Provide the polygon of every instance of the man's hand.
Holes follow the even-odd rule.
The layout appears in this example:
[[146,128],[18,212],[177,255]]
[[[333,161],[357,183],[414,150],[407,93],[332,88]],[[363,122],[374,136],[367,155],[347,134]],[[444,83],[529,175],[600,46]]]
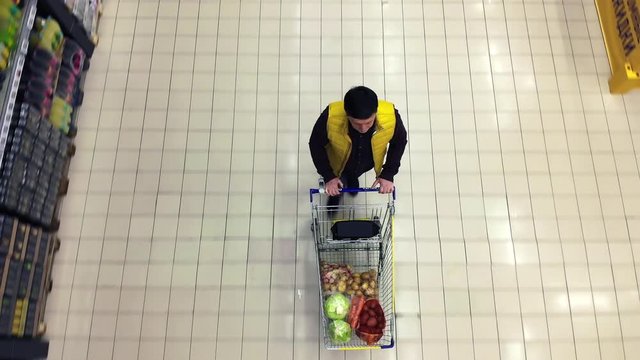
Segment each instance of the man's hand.
[[377,178],[371,187],[374,188],[378,185],[379,185],[379,192],[383,194],[387,194],[392,192],[394,188],[394,183],[385,179],[381,178]]
[[325,183],[325,190],[328,195],[332,196],[336,196],[340,194],[340,190],[343,186],[343,184],[340,179],[337,177]]

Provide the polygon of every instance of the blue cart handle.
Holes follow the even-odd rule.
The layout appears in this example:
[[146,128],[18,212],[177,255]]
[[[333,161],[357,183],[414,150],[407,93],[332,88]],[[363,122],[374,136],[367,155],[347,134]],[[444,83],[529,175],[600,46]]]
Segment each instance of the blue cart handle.
[[[340,189],[341,194],[342,193],[352,193],[373,192],[379,192],[379,188],[344,188]],[[322,193],[322,194],[326,193],[324,189],[313,188],[311,189],[310,190],[310,201],[313,202],[313,195]],[[396,189],[394,185],[394,188],[392,192],[392,196],[394,201],[396,200]]]

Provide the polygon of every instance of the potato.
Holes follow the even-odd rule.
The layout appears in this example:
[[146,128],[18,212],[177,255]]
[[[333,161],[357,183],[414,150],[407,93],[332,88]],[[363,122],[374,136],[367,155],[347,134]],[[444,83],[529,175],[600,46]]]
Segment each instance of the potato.
[[356,293],[356,295],[361,296],[363,296],[364,295],[362,291],[361,290],[357,290]]
[[353,290],[348,290],[347,293],[348,295],[353,296],[355,293],[355,291]]
[[330,290],[332,292],[336,292],[337,290],[337,286],[335,285],[331,285]]
[[347,290],[347,286],[346,282],[342,281],[338,284],[338,291],[341,292],[345,292]]
[[364,272],[366,273],[362,273],[361,278],[364,280],[369,280],[370,275],[368,274],[370,273]]
[[360,287],[357,283],[353,283],[351,286],[352,289],[355,290],[359,290],[360,288]]
[[366,296],[371,297],[375,294],[375,291],[373,289],[369,288],[365,290],[364,293]]
[[370,287],[375,289],[377,285],[376,281],[375,280],[371,280],[369,283],[369,285]]

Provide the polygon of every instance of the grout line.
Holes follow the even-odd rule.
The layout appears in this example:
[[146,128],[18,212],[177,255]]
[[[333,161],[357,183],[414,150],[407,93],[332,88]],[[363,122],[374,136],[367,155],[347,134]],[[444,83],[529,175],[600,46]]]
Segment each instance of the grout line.
[[254,120],[253,137],[253,149],[251,187],[252,191],[249,206],[249,232],[246,250],[245,275],[245,281],[243,301],[243,319],[242,326],[240,360],[243,356],[245,335],[246,318],[247,310],[246,303],[248,287],[247,285],[249,278],[249,262],[252,236],[251,232],[251,228],[253,216],[254,193],[253,188],[254,188],[256,171],[255,168],[255,152],[258,134],[257,131],[258,105],[260,62],[260,46],[262,23],[262,0],[258,0],[258,10],[259,14],[257,32],[257,42],[256,77],[255,85],[256,87],[255,94],[256,98],[253,113]]
[[[578,220],[580,224],[580,228],[582,240],[585,247],[585,256],[586,254],[586,243],[584,237],[583,217],[580,213],[577,188],[575,180],[575,175],[572,157],[574,153],[571,149],[565,119],[565,110],[562,104],[559,82],[556,72],[554,77],[557,90],[557,94],[560,100],[559,102],[560,110],[565,138],[567,145],[568,158],[571,170],[571,176],[575,199],[576,207],[578,211]],[[564,248],[560,246],[563,266],[563,271],[565,275],[565,284],[567,291],[567,296],[569,307],[569,312],[572,330],[574,352],[577,357],[578,352],[575,334],[572,305],[571,304],[571,298],[569,295],[569,288],[566,270],[566,266]],[[542,7],[544,12],[547,34],[550,35],[549,27],[548,19],[546,15],[546,8]],[[551,58],[555,60],[555,55],[553,49],[551,38],[550,36],[547,38],[550,45]],[[589,265],[588,256],[586,257],[589,280],[591,289],[593,289],[591,282],[591,275],[589,269]],[[594,303],[594,319],[597,335],[598,333],[597,315],[595,313],[595,301]],[[598,336],[598,346],[599,356],[602,360],[602,353],[599,335]],[[554,210],[555,208],[555,192],[552,184],[552,193],[554,197]],[[557,68],[554,60],[553,65],[554,70]],[[593,301],[593,291],[591,291],[592,303]],[[564,20],[566,26],[566,16]],[[558,236],[560,239],[560,235],[558,232]]]
[[[233,164],[233,151],[235,142],[233,137],[235,126],[235,111],[237,103],[237,90],[238,76],[237,72],[239,53],[239,40],[242,4],[242,0],[238,0],[238,12],[237,27],[238,35],[236,36],[235,61],[234,67],[236,70],[234,78],[233,103],[233,107],[231,119],[231,136],[229,160],[228,164],[229,168],[229,176],[227,186],[227,193],[231,192],[232,184],[232,176],[231,172]],[[232,198],[228,194],[226,204],[226,208],[224,234],[221,253],[223,255],[221,263],[220,280],[220,285],[223,285],[225,270],[225,253],[227,238],[227,234],[229,227],[229,209]],[[219,292],[218,309],[218,315],[216,331],[215,349],[214,353],[217,358],[220,333],[220,317],[223,295],[223,289]],[[213,102],[212,104],[212,113],[215,113]],[[221,11],[221,0],[219,6],[219,14]],[[218,21],[218,31],[220,30]],[[217,55],[216,57],[216,66],[217,64]],[[214,87],[214,94],[215,92],[215,85]]]
[[[618,188],[622,204],[626,229],[627,235],[628,236],[630,253],[632,260],[632,264],[634,271],[634,275],[636,286],[636,291],[640,291],[640,283],[638,277],[638,269],[636,266],[636,259],[635,254],[633,251],[633,245],[631,231],[629,225],[629,216],[626,215],[627,206],[624,198],[617,165],[616,166],[616,175]],[[629,137],[633,151],[637,175],[640,176],[640,167],[638,163],[638,159],[635,144],[634,142],[627,112],[625,98],[622,97],[629,134]],[[611,130],[609,124],[609,117],[607,113],[603,94],[600,91],[600,97],[603,108],[603,113],[605,117],[607,126],[607,132],[615,164],[617,164],[616,157],[616,152],[613,146],[613,140],[611,136]],[[594,59],[595,59],[595,54],[593,50],[593,41],[590,35],[588,25],[587,30],[589,41],[591,45],[591,52]],[[596,79],[597,77],[599,87],[602,88],[600,78],[597,73],[597,68],[594,61],[594,67],[596,70]],[[586,11],[584,7],[584,3],[581,2],[582,11],[586,21]],[[603,220],[606,218],[603,210]],[[602,203],[600,202],[601,210],[602,208]]]
[[[451,131],[453,143],[453,147],[456,181],[458,212],[460,217],[460,221],[465,258],[465,264],[468,264],[468,254],[467,251],[464,220],[462,210],[460,194],[460,188],[458,168],[458,158],[456,136],[455,137],[456,131],[454,120],[454,116],[455,112],[453,104],[454,95],[451,89],[452,85],[451,78],[451,68],[449,62],[450,55],[448,45],[445,43],[447,62],[447,68],[449,75],[449,97],[451,113]],[[475,335],[473,317],[471,309],[471,296],[469,280],[469,265],[465,266],[465,275],[467,287],[465,290],[468,297],[467,303],[469,311],[470,328],[471,336],[471,343],[474,360],[476,357],[476,350]],[[443,0],[443,18],[445,38],[446,40],[447,34],[446,25],[447,21],[444,13],[445,3]],[[464,4],[462,4],[463,12],[464,15]],[[465,39],[465,43],[467,43],[469,39]],[[469,55],[467,52],[467,58]]]
[[[543,306],[544,310],[547,335],[547,342],[549,353],[549,357],[553,359],[553,353],[551,343],[551,332],[549,322],[549,314],[547,304],[547,297],[542,269],[543,264],[540,254],[540,239],[535,231],[537,222],[533,206],[529,171],[526,160],[526,153],[524,149],[525,144],[521,116],[518,116],[520,132],[520,138],[523,145],[523,153],[527,179],[527,184],[529,195],[529,208],[533,224],[537,255],[538,267],[538,271],[540,278],[541,289],[543,298]],[[544,128],[544,124],[537,77],[535,75],[535,58],[533,54],[528,18],[526,14],[526,6],[524,0],[521,1],[523,12],[525,25],[527,28],[529,51],[534,80],[540,125],[542,129],[542,137],[545,149],[545,156],[551,189],[555,219],[555,230],[559,240],[561,239],[558,222],[558,215],[550,163],[548,157],[546,133]],[[564,273],[565,277],[565,284],[568,293],[568,283],[565,269]],[[564,253],[562,253],[563,264],[566,264],[564,260]],[[515,88],[515,73],[514,75],[514,90]],[[573,329],[573,320],[572,322],[572,331]]]
[[[619,297],[615,279],[616,279],[615,273],[613,269],[613,263],[611,255],[610,243],[607,229],[604,220],[604,216],[601,216],[610,264],[611,275],[613,280],[613,289],[615,296],[618,321],[623,358],[627,358],[626,350],[624,346],[624,336],[620,312]],[[581,112],[585,128],[587,131],[587,141],[590,152],[592,150],[588,126],[586,119],[584,100],[579,82],[578,74],[575,72],[575,79],[578,86],[578,91],[580,98]],[[565,19],[565,27],[567,30],[570,49],[571,53],[570,54],[573,61],[574,68],[577,68],[577,64],[575,59],[575,55],[573,41],[566,17],[566,11],[563,4],[562,9]],[[602,199],[600,195],[600,188],[593,155],[592,153],[590,156],[593,176],[596,186],[596,192],[600,208],[602,210]],[[587,270],[589,274],[589,278],[591,281],[591,275],[587,257]],[[586,254],[586,240],[583,232],[583,242]],[[596,319],[596,329],[599,339],[599,333]],[[577,193],[576,195],[576,201],[578,201]],[[595,303],[594,305],[594,316],[595,314]],[[578,209],[580,212],[579,203],[578,205]],[[600,340],[598,344],[600,348]]]
[[[275,134],[276,142],[274,152],[275,152],[274,171],[275,175],[273,191],[273,209],[272,232],[271,261],[271,265],[269,269],[269,288],[270,288],[268,301],[269,305],[268,315],[267,342],[267,347],[265,355],[265,359],[269,359],[270,350],[271,322],[272,284],[273,286],[273,264],[274,248],[273,241],[275,238],[276,213],[278,181],[278,155],[279,143],[278,139],[280,118],[280,98],[279,94],[280,86],[280,73],[281,67],[280,65],[281,45],[282,23],[280,20],[278,30],[278,78],[276,88],[277,88],[276,107],[276,123]],[[279,14],[282,15],[282,0],[278,0],[278,4]]]
[[[449,342],[449,325],[447,321],[446,294],[445,296],[444,285],[444,266],[440,225],[440,218],[438,215],[437,187],[435,179],[436,173],[433,140],[433,120],[432,103],[428,85],[429,81],[429,69],[428,60],[425,60],[425,65],[427,77],[427,92],[429,95],[428,101],[429,123],[429,133],[430,139],[429,143],[431,156],[431,173],[434,179],[433,184],[433,198],[436,217],[437,238],[440,260],[440,271],[441,289],[444,318],[444,328],[446,336],[446,343],[447,359],[451,359],[451,346]],[[423,29],[425,56],[428,52],[427,44],[426,21],[424,16],[425,10],[424,4],[426,0],[421,0],[422,10]]]
[[[140,160],[142,149],[139,149],[137,154],[136,169],[133,182],[134,186],[131,195],[131,211],[129,214],[129,220],[125,245],[125,251],[124,258],[122,262],[122,270],[119,289],[117,310],[115,315],[116,319],[114,329],[114,340],[111,354],[113,360],[115,352],[117,340],[117,333],[118,321],[120,317],[120,306],[122,298],[123,285],[125,273],[126,265],[132,263],[127,261],[127,255],[132,223],[133,211],[135,203],[137,183],[137,179],[139,171]],[[146,107],[148,103],[150,78],[148,76],[145,92],[145,97],[144,112],[140,134],[140,145],[142,141],[144,133],[144,124],[146,117]],[[121,115],[120,126],[118,131],[118,141],[121,135],[124,130],[129,131],[122,128],[124,113],[124,106]],[[131,69],[131,60],[134,53],[134,42],[132,42],[131,50],[129,53],[130,58],[129,63],[129,70]],[[155,47],[155,31],[153,37],[152,52]],[[140,324],[140,332],[141,334],[143,316],[141,313]],[[131,72],[127,71],[126,74],[127,81],[126,82],[128,87],[128,80]],[[139,2],[136,11],[136,20],[140,7]],[[116,151],[116,161],[120,144],[118,143]],[[149,73],[151,72],[152,64],[152,59],[149,64]],[[138,341],[137,355],[139,356],[140,346]],[[153,28],[157,30],[157,17]],[[148,259],[146,268],[148,273],[149,259]],[[137,26],[137,20],[134,26],[134,33]],[[110,198],[115,193],[110,191]],[[107,212],[107,219],[112,215]],[[112,178],[111,190],[113,190],[113,180]],[[104,244],[100,252],[104,252]],[[104,263],[101,255],[101,265]],[[94,299],[94,314],[95,312],[95,297]],[[157,15],[159,8],[155,10]],[[109,207],[112,202],[109,200]],[[149,251],[151,250],[151,242]]]
[[[292,348],[292,358],[296,358],[296,312],[297,308],[296,303],[296,293],[304,291],[307,287],[303,277],[303,290],[301,291],[298,286],[298,256],[301,252],[299,248],[299,234],[298,230],[299,220],[299,214],[300,192],[298,192],[296,204],[296,209],[295,248],[296,260],[294,260],[294,281],[293,320],[293,324],[292,331],[293,335]],[[297,145],[298,153],[296,166],[298,175],[296,181],[297,188],[300,189],[300,140],[301,136],[300,131],[301,127],[299,122],[302,118],[301,105],[301,97],[300,93],[301,87],[301,80],[300,73],[302,66],[302,38],[300,37],[298,44],[298,113],[299,113],[297,130],[298,134],[297,139]],[[298,33],[302,35],[302,16],[303,0],[299,0],[298,17]],[[297,299],[301,300],[302,296]]]
[[[533,215],[531,216],[534,230],[534,234],[538,256],[538,261],[540,265],[540,257],[538,236],[535,231],[537,222],[533,206],[533,195],[532,195],[528,163],[527,158],[527,152],[524,147],[525,143],[522,127],[522,119],[520,113],[520,107],[518,101],[519,98],[515,78],[515,73],[512,77],[512,82],[515,93],[516,101],[518,112],[518,126],[520,130],[520,138],[523,145],[523,152],[522,152],[526,175],[529,200],[529,209]],[[553,182],[550,171],[550,166],[546,150],[547,146],[542,117],[542,112],[539,113],[542,127],[542,136],[545,147],[545,157],[547,160],[547,169],[551,185],[552,195],[554,206],[554,213],[556,216],[556,231],[560,242],[561,238],[557,218],[557,212],[555,198],[553,191]],[[539,272],[542,287],[543,299],[543,304],[545,311],[545,320],[547,327],[547,332],[549,348],[549,355],[552,356],[550,333],[544,283],[542,275],[542,269],[539,264]],[[569,304],[571,303],[569,292],[568,282],[565,268],[564,272]],[[513,55],[511,51],[511,46],[509,43],[510,63],[513,72]],[[540,105],[539,93],[537,87],[537,80],[533,79],[536,85],[536,97]],[[564,267],[564,249],[560,245]],[[524,13],[525,23],[529,29],[527,17]],[[531,55],[532,67],[535,61],[531,50]],[[506,30],[507,36],[509,39],[509,31],[507,25]],[[503,3],[503,10],[506,15],[506,8]],[[516,257],[515,248],[513,250],[514,258]],[[524,1],[522,2],[523,10],[525,9]],[[573,316],[571,319],[573,332]],[[530,45],[530,35],[527,39]],[[574,342],[575,344],[575,333],[573,333]],[[523,319],[524,317],[521,310],[521,315]],[[523,332],[524,330],[524,320],[523,321]],[[525,347],[527,342],[525,341]]]
[[[166,359],[167,355],[167,348],[168,332],[171,315],[171,299],[173,291],[173,283],[176,261],[176,253],[178,242],[178,236],[176,236],[173,251],[171,265],[171,277],[169,283],[169,297],[167,307],[167,316],[165,328],[165,332],[163,346],[163,359]],[[178,12],[176,15],[176,27],[174,37],[174,51],[172,61],[172,73],[176,58],[175,51],[179,20],[180,16],[179,16],[182,0],[178,0]],[[183,189],[184,185],[184,178],[186,166],[188,141],[188,132],[184,150],[182,170],[182,175],[180,179],[180,188]],[[182,190],[179,196],[179,203],[178,212],[176,216],[177,220],[177,225],[176,234],[180,233],[180,216],[182,209]],[[172,76],[169,80],[168,105],[167,111],[168,113],[171,102],[171,94],[183,92],[180,90],[175,90],[170,87],[173,82]],[[189,96],[189,109],[191,106],[192,96]],[[190,117],[189,115],[187,118],[187,128],[189,127]],[[194,298],[195,296],[195,285],[194,287]],[[165,141],[166,139],[166,131],[165,133]]]
[[[194,333],[196,314],[196,308],[198,292],[198,276],[199,270],[202,240],[202,236],[204,224],[206,201],[206,189],[208,180],[209,166],[209,153],[207,153],[207,170],[204,176],[204,184],[205,190],[203,195],[201,223],[200,232],[198,240],[195,274],[193,290],[193,300],[191,304],[191,327],[189,337],[189,358],[192,359]],[[194,86],[197,45],[197,40],[194,44],[191,78],[190,103],[192,102],[194,93],[193,88]],[[200,31],[200,16],[201,4],[200,0],[197,0],[197,17],[195,18],[196,24],[196,38]],[[189,118],[187,128],[187,139],[186,143],[187,149],[185,152],[186,155],[189,144],[189,133],[191,133],[191,116],[192,110],[190,105],[189,108]],[[207,139],[207,144],[210,148],[211,138],[211,132]],[[184,193],[184,178],[185,172],[183,172],[183,178],[182,193]],[[211,102],[211,106],[213,109],[213,102]],[[176,243],[178,242],[178,238],[176,238]],[[186,160],[185,162],[185,170],[186,168]]]
[[[143,294],[143,306],[141,312],[141,320],[138,338],[141,343],[143,340],[143,336],[142,331],[144,324],[147,291],[149,288],[148,284],[149,276],[149,267],[152,263],[151,258],[154,246],[155,234],[158,202],[158,196],[156,195],[160,193],[161,176],[163,172],[162,167],[162,163],[164,158],[166,139],[166,124],[168,123],[169,99],[168,95],[166,103],[167,107],[165,115],[165,128],[163,131],[163,141],[160,156],[160,168],[158,171],[158,183],[155,191],[156,197],[153,216],[152,233],[149,250],[149,257],[147,261],[147,273],[145,276],[145,282]],[[146,109],[146,104],[148,104],[148,99],[146,101],[142,129],[144,132],[144,122],[146,119],[147,114]],[[150,63],[148,85],[150,82],[151,76],[151,69],[153,66],[153,56]],[[141,349],[140,344],[135,358],[140,359]],[[152,46],[155,47],[156,36],[154,31],[154,42]],[[158,21],[156,16],[156,23],[155,27],[157,32]],[[168,91],[170,95],[171,89],[170,84],[169,83]],[[147,97],[150,90],[147,85]],[[157,15],[159,12],[159,5],[156,10]],[[177,32],[177,19],[176,21],[176,34]],[[173,57],[172,62],[171,68],[173,68]],[[166,338],[166,327],[165,329],[165,340]],[[135,190],[133,195],[135,198]],[[164,355],[164,348],[163,350],[163,357]]]
[[[504,154],[502,151],[502,140],[498,109],[498,102],[496,98],[495,81],[495,75],[491,58],[489,37],[490,37],[488,29],[486,9],[483,8],[483,15],[485,26],[485,30],[489,62],[491,74],[493,104],[497,128],[496,132],[498,139],[500,153],[501,171],[502,175],[505,204],[507,209],[507,216],[509,224],[509,242],[513,244],[512,214],[509,206],[506,176],[507,175],[504,169]],[[512,254],[514,258],[514,273],[517,286],[518,300],[518,308],[520,319],[520,333],[523,346],[524,358],[527,359],[526,343],[524,333],[524,324],[522,312],[522,306],[520,290],[520,285],[517,270],[517,264],[515,255],[515,251],[512,246]],[[499,317],[496,306],[496,324],[499,332]],[[508,32],[508,28],[505,17],[504,22],[504,29]],[[510,43],[509,46],[509,58],[511,59],[512,53]],[[502,352],[502,345],[498,337],[498,344]],[[511,73],[512,80],[514,76],[512,71]],[[494,287],[494,300],[495,298],[495,285]],[[483,197],[483,205],[485,203]],[[488,242],[491,243],[491,238]],[[503,10],[504,12],[504,3]],[[493,277],[493,269],[492,274]]]
[[[409,175],[408,180],[409,184],[409,195],[411,206],[411,216],[413,235],[413,244],[416,250],[418,249],[417,240],[415,209],[414,188],[413,176],[412,173],[413,169],[411,155],[411,144],[408,140],[405,152],[407,155]],[[405,120],[407,133],[407,138],[409,138],[410,124],[409,105],[410,103],[408,93],[407,59],[405,31],[405,13],[404,9],[405,1],[401,0],[401,6],[403,29],[403,53],[405,96],[406,116]],[[414,258],[415,264],[416,278],[417,282],[416,286],[417,290],[417,303],[419,311],[422,309],[419,271],[417,250]],[[425,351],[423,341],[420,342],[420,358],[424,358]],[[420,328],[420,339],[423,340],[423,330],[421,325]],[[396,358],[398,355],[398,350],[395,346]],[[425,64],[426,62],[426,50],[425,52]]]
[[[94,291],[94,295],[92,307],[93,311],[92,312],[89,329],[88,342],[86,353],[87,359],[89,355],[89,349],[93,325],[96,299],[95,293],[99,287],[100,271],[102,268],[102,256],[104,249],[104,237],[106,237],[109,216],[107,211],[105,218],[105,226],[103,232],[103,239],[100,252],[101,254]],[[116,141],[115,154],[113,161],[113,167],[111,177],[110,187],[112,190],[117,167],[119,142],[122,131],[119,129]],[[126,96],[123,100],[121,114],[120,125],[122,122],[122,115],[126,106]],[[112,346],[112,358],[115,348],[116,340],[114,339]],[[107,205],[107,210],[111,205],[111,193]],[[131,68],[131,56],[130,54],[127,67]],[[124,273],[124,260],[121,265],[122,270]],[[117,325],[117,310],[115,315],[116,319],[116,327]],[[137,14],[139,6],[135,8]],[[96,138],[99,133],[99,128],[96,134]],[[85,209],[88,197],[85,200]],[[114,328],[114,335],[116,330],[118,328]],[[128,72],[126,78],[128,81]],[[118,2],[118,10],[120,4]],[[116,22],[114,22],[114,30],[115,26]],[[125,95],[128,90],[125,90]],[[135,23],[134,25],[134,32],[135,30]],[[77,260],[77,253],[76,255],[76,262]],[[118,311],[119,309],[119,303],[118,305]],[[66,331],[65,333],[65,339],[66,337]],[[80,244],[81,238],[79,242]],[[95,150],[94,155],[95,157]],[[84,220],[84,213],[83,218]]]
[[[71,301],[73,297],[73,291],[75,282],[78,259],[78,255],[80,246],[80,242],[82,238],[82,231],[84,230],[85,222],[85,215],[88,199],[88,197],[85,197],[82,210],[81,225],[78,234],[78,243],[76,246],[74,266],[72,277],[71,286],[65,319],[65,325],[62,344],[60,353],[63,358],[67,335],[67,329],[69,325],[69,316],[71,312]],[[92,170],[94,165],[96,151],[94,148],[91,158],[91,164],[89,168],[89,176],[87,186],[87,190],[90,187]],[[112,41],[107,58],[107,69],[104,74],[105,82],[108,74],[108,69],[111,57],[111,51],[113,48],[113,43]],[[98,114],[98,124],[100,123],[105,97],[102,91],[100,107]],[[96,276],[96,289],[99,276],[99,270],[100,266],[98,264],[98,273]],[[87,344],[87,357],[89,352],[90,340],[90,335]],[[116,14],[118,11],[120,2],[116,3]],[[105,220],[105,232],[106,230],[106,218]],[[113,26],[115,30],[115,20]]]

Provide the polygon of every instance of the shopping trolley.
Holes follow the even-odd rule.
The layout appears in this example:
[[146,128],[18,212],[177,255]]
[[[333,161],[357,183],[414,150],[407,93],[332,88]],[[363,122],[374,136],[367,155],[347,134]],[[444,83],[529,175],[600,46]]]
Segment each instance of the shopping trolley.
[[[343,188],[342,193],[362,193],[358,197],[342,196],[344,204],[335,206],[324,206],[325,195],[324,184],[321,180],[319,188],[310,190],[311,216],[311,229],[314,237],[319,279],[320,308],[323,339],[325,347],[330,350],[364,350],[393,348],[395,335],[394,250],[393,226],[395,191],[387,196],[379,194],[377,188]],[[334,343],[329,335],[329,326],[332,320],[325,316],[324,305],[326,299],[336,293],[342,293],[351,300],[355,295],[367,299],[376,299],[384,313],[384,327],[372,342],[367,332],[352,329],[350,341]],[[346,291],[341,281],[347,281]],[[365,276],[368,286],[364,288]],[[372,290],[372,285],[378,287]]]

